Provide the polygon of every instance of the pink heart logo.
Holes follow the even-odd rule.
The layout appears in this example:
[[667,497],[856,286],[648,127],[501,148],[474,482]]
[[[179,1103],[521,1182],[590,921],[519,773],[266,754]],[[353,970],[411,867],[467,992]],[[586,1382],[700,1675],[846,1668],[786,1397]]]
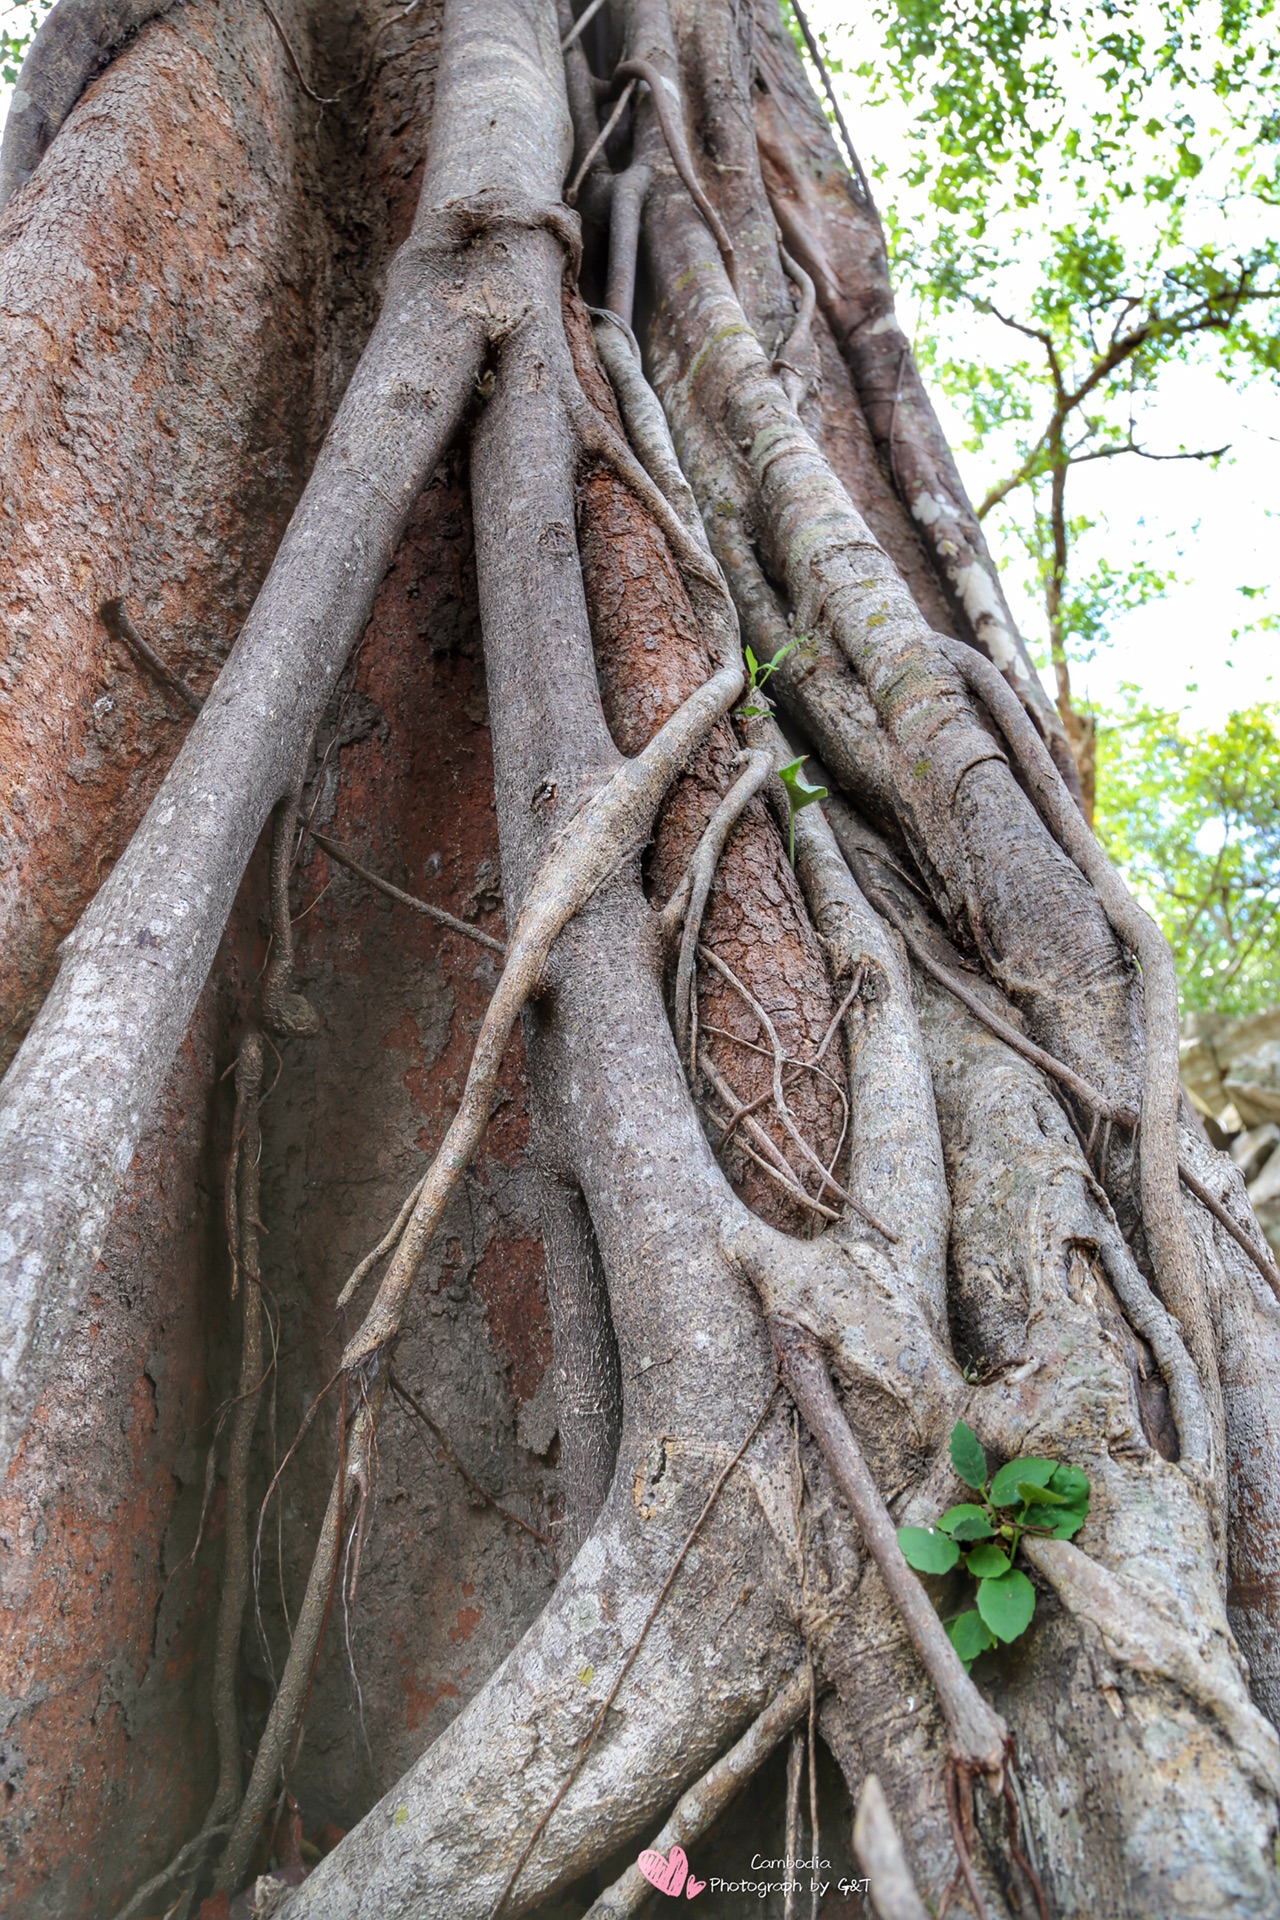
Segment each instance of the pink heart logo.
[[688,1880],[685,1890],[687,1898],[693,1899],[703,1890],[707,1884],[705,1880],[698,1880],[691,1876]]
[[687,1855],[682,1847],[675,1845],[671,1850],[669,1858],[653,1849],[645,1849],[639,1856],[637,1864],[644,1877],[656,1888],[664,1893],[678,1898],[684,1889],[688,1871]]

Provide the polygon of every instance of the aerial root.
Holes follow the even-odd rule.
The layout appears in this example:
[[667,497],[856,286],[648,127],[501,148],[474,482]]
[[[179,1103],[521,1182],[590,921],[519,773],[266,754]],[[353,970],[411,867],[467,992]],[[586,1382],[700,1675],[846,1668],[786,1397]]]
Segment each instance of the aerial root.
[[274,810],[270,863],[271,944],[260,993],[262,1023],[267,1032],[281,1038],[313,1038],[320,1030],[320,1019],[308,1000],[297,989],[290,887],[298,842],[302,794],[313,752],[316,729],[312,728],[300,754],[292,786]]
[[[693,539],[707,552],[709,548],[698,505],[676,455],[669,428],[661,403],[644,375],[640,347],[627,319],[611,308],[589,308],[597,352],[610,381],[631,444],[644,469]],[[630,175],[624,174],[615,190],[615,205],[618,190]]]
[[940,1920],[945,1916],[958,1884],[963,1880],[978,1920],[987,1920],[987,1909],[978,1885],[973,1860],[975,1841],[972,1798],[973,1771],[959,1763],[953,1754],[949,1754],[946,1762],[944,1783],[947,1812],[958,1863],[956,1872],[943,1897],[939,1910]]
[[868,1773],[859,1794],[853,1830],[853,1848],[868,1878],[872,1903],[880,1920],[928,1920],[927,1911],[917,1889],[878,1776]]
[[[742,1148],[768,1173],[790,1183],[807,1207],[831,1221],[842,1216],[821,1197],[828,1191],[843,1209],[851,1209],[891,1245],[899,1238],[834,1178],[834,1169],[842,1151],[850,1119],[848,1099],[837,1081],[822,1070],[821,1061],[850,1006],[863,988],[866,970],[855,966],[853,981],[816,1051],[805,1060],[786,1055],[777,1031],[766,1010],[718,955],[701,945],[697,955],[723,977],[741,997],[758,1022],[769,1048],[756,1048],[733,1033],[723,1036],[771,1059],[774,1071],[771,1092],[750,1103],[741,1102],[728,1081],[701,1050],[691,1060],[704,1074],[721,1100],[730,1108],[719,1145],[723,1147],[740,1124],[751,1134],[757,1148]],[[787,1074],[798,1070],[814,1070],[832,1082],[842,1105],[842,1129],[829,1165],[824,1163],[799,1129],[785,1094]],[[807,1194],[795,1170],[768,1133],[752,1116],[766,1101],[771,1101],[787,1134],[818,1181],[817,1196]],[[691,1047],[698,1045],[696,1023]]]
[[567,52],[605,4],[605,0],[590,0],[589,4],[579,16],[570,30],[561,40],[561,53]]
[[741,668],[721,669],[682,704],[637,757],[627,761],[588,801],[556,843],[529,890],[510,940],[505,967],[483,1018],[461,1102],[426,1175],[417,1200],[401,1232],[397,1250],[361,1329],[348,1344],[343,1363],[350,1371],[367,1364],[394,1341],[413,1281],[449,1198],[475,1152],[489,1119],[501,1060],[518,1015],[539,984],[554,941],[565,925],[647,838],[660,801],[695,749],[741,690]]
[[632,493],[661,530],[685,586],[716,669],[741,668],[741,643],[736,609],[721,570],[702,539],[686,525],[684,519],[621,436],[588,400],[575,380],[566,384],[565,403],[583,455],[598,457]]
[[217,1872],[218,1885],[229,1890],[240,1885],[264,1819],[278,1786],[284,1786],[294,1759],[317,1664],[336,1593],[342,1556],[347,1481],[366,1487],[369,1477],[363,1461],[371,1442],[376,1406],[364,1397],[349,1427],[347,1405],[348,1374],[340,1373],[339,1464],[326,1509],[285,1667],[260,1741],[250,1777]]
[[[231,1296],[242,1300],[242,1333],[238,1390],[230,1406],[231,1431],[226,1469],[225,1555],[215,1628],[211,1694],[218,1755],[218,1777],[213,1801],[203,1825],[162,1870],[139,1888],[115,1918],[129,1920],[156,1892],[200,1867],[205,1849],[230,1828],[240,1797],[241,1757],[237,1684],[241,1630],[250,1584],[249,1481],[253,1440],[263,1387],[274,1366],[274,1358],[264,1367],[262,1280],[259,1260],[261,1135],[259,1121],[264,1063],[264,1035],[252,1021],[246,1029],[235,1063],[235,1105],[226,1175],[224,1211],[231,1268]],[[229,1409],[222,1409],[210,1448],[205,1502],[191,1559],[199,1548],[216,1465],[217,1441]],[[168,1911],[178,1920],[186,1920],[195,1882]]]
[[[1111,1101],[1102,1091],[1025,1036],[955,974],[937,960],[894,904],[866,871],[865,863],[854,849],[849,856],[857,865],[859,883],[879,912],[899,933],[912,957],[921,969],[962,1003],[990,1031],[1079,1100],[1094,1116],[1085,1152],[1096,1143],[1099,1123],[1117,1125],[1130,1133],[1140,1126],[1139,1115]],[[1280,1300],[1280,1271],[1265,1246],[1259,1245],[1179,1155],[1176,1160],[1177,1177],[1249,1258],[1273,1293]]]
[[599,1733],[687,1557],[711,1513],[726,1482],[745,1455],[764,1424],[777,1396],[779,1382],[775,1377],[761,1409],[737,1451],[717,1475],[704,1504],[679,1549],[668,1574],[609,1691],[593,1719],[565,1779],[534,1828],[518,1858],[491,1915],[491,1920],[499,1919],[539,1839],[578,1776]]
[[721,957],[705,946],[700,946],[697,954],[734,988],[757,1020],[770,1048],[773,1072],[772,1099],[782,1125],[803,1159],[819,1179],[818,1198],[828,1189],[843,1207],[852,1204],[851,1197],[837,1181],[799,1129],[785,1096],[783,1073],[787,1058],[772,1020],[762,1005]]
[[127,612],[122,597],[103,602],[99,609],[99,615],[108,631],[128,649],[161,683],[172,691],[193,715],[200,713],[204,703],[203,698],[177,673],[170,667],[135,627]]
[[[792,1731],[787,1760],[784,1855],[789,1864],[799,1857],[800,1825],[800,1797],[804,1751],[804,1743],[802,1731],[798,1727]],[[798,1887],[788,1863],[784,1896],[784,1920],[796,1920],[796,1896]]]
[[405,1198],[394,1221],[382,1238],[356,1265],[340,1292],[336,1304],[339,1313],[347,1306],[367,1274],[377,1263],[397,1246],[427,1182],[428,1173],[424,1173]]
[[772,755],[762,751],[745,753],[746,768],[717,805],[704,830],[680,884],[663,909],[661,927],[665,943],[673,944],[678,931],[680,936],[675,993],[675,1022],[677,1049],[682,1059],[688,1057],[692,1071],[691,1029],[696,1041],[695,960],[702,922],[719,861],[734,828],[773,770]]
[[1268,1797],[1280,1795],[1280,1735],[1250,1698],[1224,1634],[1197,1620],[1185,1627],[1169,1617],[1137,1581],[1108,1568],[1067,1541],[1027,1537],[1024,1547],[1028,1561],[1052,1588],[1066,1611],[1096,1629],[1111,1659],[1138,1672],[1162,1677],[1221,1728],[1240,1762]]
[[329,857],[388,898],[432,920],[448,930],[459,934],[499,955],[505,956],[506,944],[472,923],[462,919],[397,887],[361,863],[346,849],[325,834],[308,825],[303,830]]
[[[747,1731],[713,1765],[704,1776],[682,1795],[668,1819],[649,1847],[666,1854],[674,1844],[687,1848],[700,1839],[758,1770],[779,1743],[798,1724],[811,1705],[813,1677],[808,1663],[801,1665]],[[596,1899],[583,1920],[623,1920],[637,1912],[653,1888],[634,1864],[617,1881]]]
[[502,1504],[471,1473],[460,1459],[448,1437],[392,1369],[389,1375],[389,1385],[392,1392],[432,1435],[458,1474],[480,1499],[489,1505],[498,1513],[548,1548],[553,1544],[550,1538]]
[[[795,1202],[830,1222],[838,1221],[841,1216],[837,1210],[814,1198],[799,1184],[789,1163],[769,1133],[754,1117],[752,1109],[757,1103],[744,1103],[736,1091],[703,1050],[697,1056],[697,1069],[728,1110],[728,1120],[722,1124],[720,1147],[724,1147],[739,1123],[755,1144],[739,1141],[739,1148]],[[763,1098],[772,1101],[772,1091]]]
[[[290,1650],[235,1827],[219,1868],[220,1885],[238,1884],[282,1768],[286,1776],[301,1728],[318,1655],[335,1595],[342,1550],[344,1485],[348,1478],[367,1488],[377,1419],[388,1384],[389,1359],[417,1272],[449,1200],[484,1135],[508,1038],[524,1004],[538,988],[555,938],[601,884],[612,878],[646,840],[666,790],[742,689],[741,666],[717,671],[668,719],[640,754],[625,762],[579,811],[555,844],[529,890],[508,945],[505,967],[481,1024],[461,1102],[402,1222],[379,1245],[387,1249],[396,1238],[396,1251],[361,1327],[347,1343],[340,1372],[343,1408],[338,1467]],[[359,1392],[359,1404],[348,1433],[345,1416],[349,1383]],[[378,1253],[376,1249],[342,1290],[344,1302]]]
[[[213,1824],[207,1824],[190,1840],[179,1851],[167,1865],[138,1888],[123,1907],[114,1915],[114,1920],[130,1920],[143,1911],[153,1895],[172,1883],[195,1864],[201,1851],[229,1828],[230,1820],[224,1820]],[[178,1920],[177,1909],[173,1905],[166,1911],[166,1920]],[[181,1905],[190,1903],[188,1895]]]
[[793,407],[798,409],[811,376],[800,362],[805,349],[812,350],[812,323],[816,308],[816,294],[813,280],[805,270],[789,253],[779,231],[778,236],[779,256],[784,269],[800,294],[800,304],[792,327],[775,354],[772,364]]
[[736,257],[732,241],[719,215],[698,182],[684,134],[682,102],[674,83],[664,78],[652,64],[643,60],[621,62],[614,70],[613,81],[632,78],[645,81],[658,124],[675,170],[713,235],[731,285],[737,291]]
[[1009,1738],[1006,1724],[985,1701],[962,1664],[928,1595],[901,1552],[895,1527],[838,1399],[819,1345],[810,1333],[784,1320],[771,1319],[770,1328],[784,1381],[848,1504],[864,1540],[936,1692],[947,1724],[950,1755],[973,1775],[981,1775],[998,1792]]
[[[1189,1346],[1201,1374],[1216,1429],[1215,1454],[1221,1454],[1223,1414],[1217,1380],[1217,1354],[1202,1272],[1181,1206],[1178,1129],[1181,1094],[1178,989],[1173,954],[1161,930],[1133,898],[1084,819],[1029,716],[999,672],[970,646],[940,638],[937,643],[969,690],[984,702],[1023,774],[1045,826],[1094,891],[1119,943],[1137,958],[1142,970],[1144,1047],[1141,1110],[1137,1125],[1139,1148],[1139,1187],[1144,1229],[1164,1298],[1186,1326]],[[1277,1286],[1266,1266],[1261,1268],[1270,1285]],[[1220,1456],[1216,1468],[1219,1477],[1226,1470]]]
[[575,207],[579,190],[592,164],[605,147],[620,121],[637,86],[637,80],[632,78],[627,81],[609,117],[586,152],[564,195],[566,205]]
[[629,330],[634,308],[641,218],[645,199],[652,181],[652,170],[643,160],[634,162],[614,178],[610,214],[609,250],[605,300],[607,310]]

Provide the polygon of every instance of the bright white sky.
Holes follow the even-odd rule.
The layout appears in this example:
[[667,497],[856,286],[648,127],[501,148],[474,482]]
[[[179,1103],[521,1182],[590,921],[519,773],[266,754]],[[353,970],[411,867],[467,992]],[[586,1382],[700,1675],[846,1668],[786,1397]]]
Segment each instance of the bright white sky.
[[[1166,599],[1115,619],[1112,645],[1076,671],[1078,690],[1105,704],[1113,700],[1122,681],[1134,682],[1154,704],[1184,708],[1191,726],[1217,725],[1228,711],[1261,700],[1280,700],[1280,632],[1232,634],[1263,612],[1280,608],[1280,390],[1257,383],[1238,393],[1204,366],[1170,369],[1157,402],[1144,413],[1144,442],[1154,450],[1231,444],[1231,456],[1215,469],[1193,462],[1158,464],[1129,458],[1098,462],[1072,474],[1072,507],[1099,519],[1092,547],[1118,563],[1135,553],[1177,573],[1182,583]],[[867,167],[883,162],[892,174],[906,162],[909,113],[896,98],[879,107],[845,106],[855,142]],[[875,53],[879,33],[865,0],[809,0],[809,15],[850,67]],[[938,395],[939,409],[974,498],[1000,475],[963,450],[965,425]],[[1030,636],[1039,630],[1038,608],[1019,601],[1016,566],[1005,567],[1016,614]],[[0,2],[0,22],[17,26],[29,9]],[[981,354],[981,329],[999,324],[975,318],[971,325],[974,352]],[[1240,586],[1268,589],[1266,598],[1244,599]],[[0,87],[0,118],[7,109],[9,88]],[[904,304],[902,318],[910,331],[916,318]],[[1003,335],[991,348],[1003,352]]]
[[[1110,703],[1123,681],[1135,683],[1153,704],[1183,708],[1190,726],[1218,725],[1227,712],[1262,700],[1280,700],[1280,632],[1231,635],[1268,610],[1280,613],[1280,388],[1257,382],[1237,393],[1205,365],[1170,369],[1155,404],[1143,410],[1140,438],[1153,452],[1231,444],[1231,456],[1214,468],[1199,462],[1154,463],[1127,456],[1082,467],[1072,474],[1069,507],[1100,522],[1081,558],[1102,552],[1117,565],[1134,555],[1178,574],[1181,583],[1165,599],[1115,619],[1112,644],[1073,674],[1073,685],[1099,702]],[[891,177],[876,189],[886,201],[907,160],[910,113],[896,97],[882,105],[866,106],[837,75],[846,118],[865,168],[885,164]],[[867,0],[808,0],[806,13],[850,71],[861,61],[875,58],[881,37]],[[934,395],[971,495],[976,501],[1004,472],[963,449],[967,424]],[[967,338],[980,358],[985,328],[993,357],[1006,358],[1008,336],[996,321],[976,317],[952,336],[954,353]],[[1029,636],[1043,631],[1039,610],[1016,593],[1017,566],[1004,567],[1016,614]],[[1267,588],[1266,597],[1245,599],[1239,587]],[[910,332],[917,318],[904,301],[900,316]],[[988,531],[1000,559],[998,535],[989,521]]]

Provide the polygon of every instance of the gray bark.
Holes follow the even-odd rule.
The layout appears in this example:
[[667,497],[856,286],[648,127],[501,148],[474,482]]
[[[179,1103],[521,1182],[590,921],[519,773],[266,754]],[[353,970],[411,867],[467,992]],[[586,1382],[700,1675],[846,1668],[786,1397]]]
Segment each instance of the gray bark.
[[89,82],[146,23],[172,5],[174,0],[60,0],[41,24],[20,70],[0,142],[0,208],[33,177],[37,166]]
[[[412,505],[474,395],[471,486],[504,895],[507,964],[477,1041],[467,1085],[342,1371],[346,1444],[290,1653],[219,1874],[241,1880],[293,1754],[335,1591],[349,1498],[369,1501],[387,1373],[418,1273],[488,1120],[502,1049],[522,1011],[559,1375],[566,1556],[573,1555],[536,1621],[443,1732],[284,1903],[288,1920],[492,1920],[530,1910],[631,1842],[694,1832],[706,1803],[799,1711],[796,1676],[810,1662],[879,1903],[942,1887],[957,1867],[952,1819],[975,1775],[998,1789],[1014,1735],[1029,1836],[1052,1912],[1196,1920],[1212,1910],[1280,1916],[1280,1740],[1261,1708],[1274,1704],[1278,1308],[1233,1241],[1162,1179],[1179,1152],[1247,1218],[1239,1191],[1203,1142],[1179,1139],[1168,1065],[1169,974],[1049,773],[939,637],[907,578],[923,489],[951,485],[918,394],[899,422],[883,418],[892,328],[839,331],[840,275],[884,321],[878,263],[809,254],[852,379],[819,399],[764,191],[789,157],[777,125],[760,140],[750,22],[729,1],[632,0],[591,38],[639,80],[606,255],[602,217],[589,270],[622,311],[596,321],[597,360],[575,284],[577,225],[558,202],[595,107],[585,46],[562,52],[553,0],[448,0],[428,161],[413,232],[391,269],[385,306],[245,631],[135,839],[70,942],[0,1104],[11,1449],[58,1353],[141,1127],[180,1043],[240,879],[366,616]],[[731,1179],[712,1068],[675,1044],[727,962],[672,930],[690,899],[711,914],[705,835],[664,907],[652,879],[664,827],[696,775],[716,821],[736,777],[695,759],[739,698],[738,624],[761,660],[797,642],[776,676],[795,747],[819,745],[837,794],[792,818],[776,780],[766,789],[794,871],[765,812],[743,818],[748,931],[765,926],[764,890],[804,908],[826,956],[821,1005],[841,1008],[829,1071],[848,1137],[824,1178],[836,1218],[805,1237],[770,1223]],[[961,1496],[946,1450],[965,1417],[995,1460],[1048,1453],[1083,1465],[1094,1489],[1079,1544],[1032,1540],[1041,1607],[1018,1650],[966,1676],[940,1624],[955,1594],[918,1581],[895,1538],[895,1525],[925,1523]],[[606,474],[670,565],[702,679],[652,711],[660,717],[624,754],[603,692],[610,593],[625,607],[645,586],[621,537],[613,572],[586,563],[591,489]],[[1032,1912],[1030,1883],[981,1784],[969,1843],[971,1880],[992,1916]],[[837,475],[832,452],[842,420],[885,452],[877,510],[900,544],[897,564]],[[741,991],[741,1050],[770,1053],[777,1029],[766,961]],[[1148,1118],[1099,1155],[1081,1088]],[[943,566],[970,636],[1017,681],[1015,640],[987,629]],[[767,715],[739,721],[734,738],[776,766],[789,749]],[[277,922],[288,920],[288,870],[273,874]],[[779,1121],[785,1077],[817,1061],[772,1064]],[[638,287],[644,367],[626,324]]]

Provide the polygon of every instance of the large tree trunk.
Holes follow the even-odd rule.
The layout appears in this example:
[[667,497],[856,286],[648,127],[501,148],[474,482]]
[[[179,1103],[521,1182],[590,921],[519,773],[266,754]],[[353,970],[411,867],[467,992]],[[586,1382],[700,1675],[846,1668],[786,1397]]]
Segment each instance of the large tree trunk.
[[[684,1843],[700,1877],[733,1878],[795,1837],[798,1766],[807,1749],[830,1874],[865,1872],[882,1916],[951,1898],[994,1915],[1279,1915],[1280,1287],[1237,1177],[1179,1111],[1172,964],[1079,818],[1069,747],[1029,665],[892,308],[882,237],[863,182],[847,176],[773,0],[611,0],[562,51],[574,15],[546,0],[119,8],[62,0],[23,77],[43,118],[5,153],[14,193],[3,213],[5,930],[0,996],[12,1063],[0,1093],[6,1915],[226,1914],[228,1895],[279,1865],[290,1918],[637,1912],[639,1848]],[[938,1624],[959,1594],[909,1572],[893,1533],[961,1499],[946,1440],[963,1416],[994,1459],[1051,1454],[1088,1472],[1093,1506],[1079,1541],[1027,1540],[1040,1605],[1030,1634],[965,1672]],[[830,800],[792,815],[776,769],[801,750],[820,756]],[[744,685],[745,641],[788,734]],[[750,1896],[710,1888],[702,1912],[739,1914]]]

